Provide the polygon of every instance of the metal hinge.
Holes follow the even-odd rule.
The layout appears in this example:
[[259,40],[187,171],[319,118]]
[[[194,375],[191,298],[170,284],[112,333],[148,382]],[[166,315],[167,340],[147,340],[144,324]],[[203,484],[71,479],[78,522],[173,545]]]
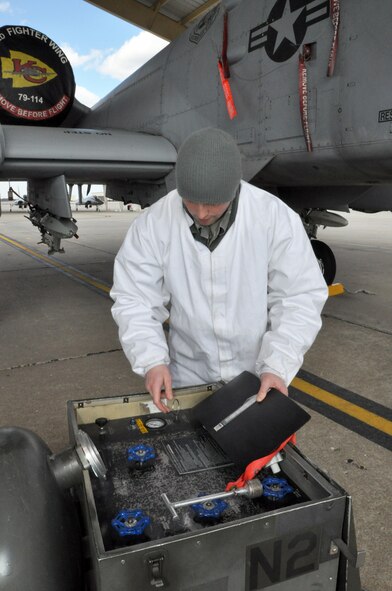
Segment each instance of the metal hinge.
[[163,577],[163,564],[164,558],[163,554],[158,556],[149,558],[147,564],[149,572],[150,585],[157,589],[164,588],[166,585],[165,581]]

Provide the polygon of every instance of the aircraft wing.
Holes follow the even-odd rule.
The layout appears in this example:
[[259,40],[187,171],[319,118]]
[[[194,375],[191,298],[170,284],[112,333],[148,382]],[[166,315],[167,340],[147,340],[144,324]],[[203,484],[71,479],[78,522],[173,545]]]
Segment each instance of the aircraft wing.
[[148,30],[157,35],[163,38],[171,41],[179,36],[201,16],[207,12],[214,6],[218,4],[220,0],[142,0],[127,0],[127,2],[114,2],[111,0],[85,0],[89,3],[129,22],[143,29]]
[[1,125],[0,130],[0,179],[35,179],[50,178],[63,175],[68,183],[105,183],[111,180],[155,180],[167,175],[175,164],[177,152],[173,145],[164,137],[115,129],[97,129],[51,128],[10,125]]
[[77,228],[70,207],[67,184],[99,183],[106,184],[108,197],[129,202],[139,202],[147,205],[161,197],[167,186],[160,181],[174,168],[177,152],[173,145],[161,136],[115,129],[54,128],[13,125],[1,125],[0,130],[0,179],[28,179],[28,201],[30,208],[29,220],[41,231],[42,241],[49,246],[49,252],[61,252],[61,239],[76,236]]

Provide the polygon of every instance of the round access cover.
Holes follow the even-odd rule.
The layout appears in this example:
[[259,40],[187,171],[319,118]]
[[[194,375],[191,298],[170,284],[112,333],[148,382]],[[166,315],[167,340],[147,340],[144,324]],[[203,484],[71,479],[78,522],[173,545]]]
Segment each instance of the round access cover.
[[7,25],[0,28],[0,122],[8,124],[43,125],[57,126],[65,117],[72,105],[75,91],[75,82],[72,68],[66,56],[60,47],[48,37],[36,30],[26,26]]

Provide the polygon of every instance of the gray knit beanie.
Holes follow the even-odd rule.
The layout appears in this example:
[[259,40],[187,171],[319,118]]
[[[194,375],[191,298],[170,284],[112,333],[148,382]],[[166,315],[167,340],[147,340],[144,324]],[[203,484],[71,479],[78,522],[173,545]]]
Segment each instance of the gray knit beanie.
[[183,142],[178,153],[176,168],[176,176],[177,190],[181,197],[193,202],[214,205],[232,201],[236,195],[242,175],[241,156],[238,148],[232,136],[222,130],[213,128],[207,128],[196,131]]

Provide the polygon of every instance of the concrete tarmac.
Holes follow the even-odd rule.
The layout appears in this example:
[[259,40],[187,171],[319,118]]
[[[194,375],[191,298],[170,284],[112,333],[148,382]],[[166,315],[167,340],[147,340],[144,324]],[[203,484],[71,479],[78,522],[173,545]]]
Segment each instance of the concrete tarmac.
[[[55,452],[63,449],[68,443],[65,402],[70,399],[120,395],[144,390],[143,380],[133,374],[120,348],[116,327],[110,315],[111,302],[104,291],[79,282],[61,270],[0,239],[0,311],[1,329],[0,352],[0,375],[1,425],[16,425],[35,430]],[[392,214],[384,213],[370,215],[350,213],[348,227],[320,230],[318,238],[328,243],[335,253],[338,267],[336,280],[343,282],[347,290],[344,295],[330,298],[324,310],[323,327],[315,343],[306,356],[303,368],[313,374],[387,407],[391,407],[392,357]],[[361,572],[363,586],[366,591],[391,591],[389,557],[392,549],[390,517],[392,513],[391,490],[391,452],[315,411],[309,411],[313,419],[299,432],[298,445],[305,454],[352,495],[359,548],[367,551],[366,563]],[[104,287],[111,284],[113,259],[131,222],[137,214],[126,211],[78,211],[79,240],[64,241],[65,254],[53,257],[52,261],[67,264],[99,280]],[[47,250],[43,245],[37,246],[39,235],[20,212],[6,213],[0,218],[0,234],[46,256]]]

